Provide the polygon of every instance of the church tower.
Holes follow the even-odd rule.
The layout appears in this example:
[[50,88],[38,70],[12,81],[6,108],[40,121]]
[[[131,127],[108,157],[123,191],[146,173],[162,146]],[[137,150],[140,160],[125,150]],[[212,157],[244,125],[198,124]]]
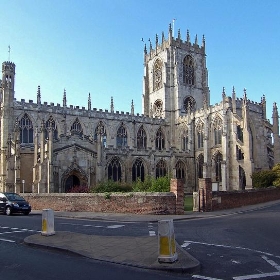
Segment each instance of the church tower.
[[11,152],[11,147],[10,143],[12,134],[14,129],[14,120],[13,122],[14,108],[13,104],[14,96],[14,91],[15,69],[15,64],[11,62],[4,62],[2,65],[2,73],[1,90],[0,101],[1,129],[0,146],[1,152],[0,161],[0,190],[4,191],[9,190],[5,187],[10,184],[13,184],[13,182],[8,182],[6,177],[7,175],[7,170],[6,159],[10,156]]
[[190,35],[187,31],[186,41],[182,41],[179,29],[177,38],[173,38],[171,25],[170,23],[168,37],[166,40],[163,33],[160,44],[157,34],[154,49],[150,41],[149,51],[146,45],[144,51],[144,75],[143,98],[143,113],[148,116],[153,117],[162,117],[172,125],[179,116],[184,116],[189,112],[202,108],[205,103],[209,106],[208,72],[206,66],[205,40],[203,35],[202,45],[198,46],[197,35],[193,44],[190,41]]

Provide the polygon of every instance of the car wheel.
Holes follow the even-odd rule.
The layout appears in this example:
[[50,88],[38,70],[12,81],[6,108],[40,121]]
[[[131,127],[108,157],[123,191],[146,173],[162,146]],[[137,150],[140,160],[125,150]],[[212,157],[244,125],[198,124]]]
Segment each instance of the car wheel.
[[5,214],[9,216],[10,214],[11,216],[12,211],[11,213],[11,208],[10,207],[6,207],[5,212]]

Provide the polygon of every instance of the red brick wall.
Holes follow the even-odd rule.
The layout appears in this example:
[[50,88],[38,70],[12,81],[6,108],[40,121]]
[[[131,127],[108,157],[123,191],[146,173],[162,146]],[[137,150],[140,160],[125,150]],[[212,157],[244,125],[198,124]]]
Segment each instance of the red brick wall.
[[256,189],[240,191],[220,192],[213,192],[212,203],[212,209],[213,211],[217,210],[228,209],[261,203],[275,200],[280,199],[280,188],[270,188],[266,189]]
[[147,214],[176,214],[176,197],[174,193],[131,193],[121,194],[117,193],[107,194],[91,194],[83,193],[79,194],[75,193],[62,193],[40,194],[34,194],[20,194],[27,200],[28,200],[34,210],[51,209],[55,211],[66,211],[105,212],[124,213]]
[[176,214],[181,215],[179,214],[184,214],[184,188],[183,181],[179,179],[171,179],[170,186],[170,191],[174,193],[176,196]]

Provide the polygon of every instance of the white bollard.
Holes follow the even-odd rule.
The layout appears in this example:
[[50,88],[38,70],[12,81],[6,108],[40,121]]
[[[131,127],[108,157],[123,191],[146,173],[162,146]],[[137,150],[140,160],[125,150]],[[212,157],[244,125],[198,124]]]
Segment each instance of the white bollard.
[[177,261],[178,257],[176,250],[175,236],[174,231],[173,220],[162,220],[158,222],[158,235],[159,253],[158,260],[159,262],[172,263],[176,261]]
[[55,234],[54,227],[54,211],[51,209],[43,209],[42,212],[42,228],[41,235],[48,236],[53,235]]

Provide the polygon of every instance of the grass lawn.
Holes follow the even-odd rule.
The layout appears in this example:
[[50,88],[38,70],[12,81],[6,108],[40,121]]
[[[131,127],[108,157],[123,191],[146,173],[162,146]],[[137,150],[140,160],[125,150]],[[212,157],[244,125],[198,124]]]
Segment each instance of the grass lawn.
[[193,196],[191,195],[186,195],[184,199],[184,211],[193,211]]

